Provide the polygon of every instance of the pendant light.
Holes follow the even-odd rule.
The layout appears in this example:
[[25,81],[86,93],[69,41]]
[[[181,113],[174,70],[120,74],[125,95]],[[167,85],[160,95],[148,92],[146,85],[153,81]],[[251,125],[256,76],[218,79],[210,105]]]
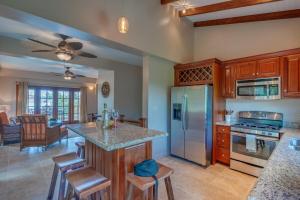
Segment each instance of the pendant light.
[[126,34],[128,32],[129,28],[129,24],[128,19],[124,16],[123,16],[119,18],[118,23],[118,29],[120,33]]
[[[129,24],[128,20],[125,16],[121,16],[118,20],[118,30],[120,33],[125,34],[128,32],[129,28]],[[124,9],[124,0],[123,1],[122,9],[123,7]]]

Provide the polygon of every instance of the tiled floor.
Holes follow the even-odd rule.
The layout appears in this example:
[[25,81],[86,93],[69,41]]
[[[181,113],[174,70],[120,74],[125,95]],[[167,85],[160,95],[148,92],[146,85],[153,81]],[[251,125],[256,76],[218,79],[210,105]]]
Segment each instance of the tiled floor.
[[[63,140],[61,144],[56,144],[48,149],[45,153],[39,148],[29,148],[25,149],[20,153],[19,146],[15,145],[0,147],[0,200],[42,200],[46,199],[53,169],[52,156],[76,150],[74,142],[83,139],[79,138],[71,138],[68,140]],[[227,200],[246,199],[248,193],[254,185],[256,178],[231,170],[224,166],[218,164],[205,169],[193,164],[171,157],[161,158],[160,161],[173,168],[176,172],[172,177],[172,183],[176,200],[191,200],[214,199]],[[160,183],[160,190],[159,199],[163,200],[167,199],[164,184]]]

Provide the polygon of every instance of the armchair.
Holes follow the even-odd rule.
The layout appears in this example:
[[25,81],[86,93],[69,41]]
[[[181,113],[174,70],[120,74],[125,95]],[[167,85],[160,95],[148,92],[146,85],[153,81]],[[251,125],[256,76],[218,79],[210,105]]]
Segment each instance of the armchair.
[[0,142],[5,145],[7,144],[18,143],[20,142],[20,138],[21,126],[15,122],[11,123],[9,121],[6,113],[5,112],[1,112],[0,115]]
[[43,115],[26,115],[24,116],[20,116],[19,119],[21,123],[21,138],[20,151],[24,148],[34,146],[34,147],[41,146],[45,147],[46,150],[48,146],[49,145],[59,140],[60,141],[63,136],[61,133],[59,124],[57,125],[49,126],[48,123],[47,116]]

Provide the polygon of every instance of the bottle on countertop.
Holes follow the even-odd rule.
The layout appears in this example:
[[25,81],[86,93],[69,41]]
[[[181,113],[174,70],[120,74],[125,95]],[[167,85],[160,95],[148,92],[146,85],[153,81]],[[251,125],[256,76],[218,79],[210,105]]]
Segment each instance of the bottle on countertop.
[[102,128],[109,128],[109,123],[110,119],[108,110],[107,105],[108,104],[104,103],[104,109],[102,113]]

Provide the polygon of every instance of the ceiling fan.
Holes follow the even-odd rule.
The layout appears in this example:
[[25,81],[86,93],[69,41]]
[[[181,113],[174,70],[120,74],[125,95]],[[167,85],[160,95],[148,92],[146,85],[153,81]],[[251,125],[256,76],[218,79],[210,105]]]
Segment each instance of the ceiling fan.
[[65,67],[66,70],[65,70],[64,74],[56,73],[53,74],[56,76],[63,76],[65,80],[71,80],[78,77],[83,78],[87,76],[76,74],[71,71],[71,67]]
[[80,42],[69,42],[66,40],[71,39],[71,37],[63,34],[57,34],[59,33],[55,34],[60,38],[63,40],[59,42],[57,46],[43,42],[30,38],[28,38],[28,40],[51,48],[52,49],[42,50],[34,50],[31,52],[54,52],[59,59],[63,61],[68,61],[72,59],[76,56],[79,56],[89,58],[96,58],[98,57],[94,55],[80,50],[83,48],[83,44]]

